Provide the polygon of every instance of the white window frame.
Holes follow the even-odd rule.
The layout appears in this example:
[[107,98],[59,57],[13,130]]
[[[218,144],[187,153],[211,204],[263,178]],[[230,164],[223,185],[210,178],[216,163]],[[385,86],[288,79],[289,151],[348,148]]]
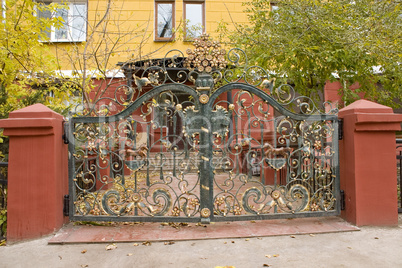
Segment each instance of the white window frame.
[[197,38],[200,36],[194,36],[190,35],[190,30],[187,29],[187,20],[191,20],[192,19],[188,18],[189,16],[187,13],[187,5],[197,5],[201,6],[201,27],[199,35],[206,31],[206,13],[205,0],[184,0],[183,3],[183,17],[186,23],[185,28],[185,40],[187,41],[191,41],[195,38]]
[[[63,3],[63,4],[68,6],[67,13],[68,11],[67,17],[67,21],[65,22],[67,25],[67,38],[56,38],[56,33],[59,29],[53,26],[51,27],[50,32],[50,39],[45,41],[50,42],[86,42],[87,29],[88,7],[87,1],[71,1],[67,3],[64,3],[60,1],[49,1],[45,0],[43,1],[38,1],[39,4]],[[85,5],[85,10],[83,15],[84,17],[82,30],[77,38],[73,38],[73,30],[74,30],[73,26],[74,16],[76,16],[74,13],[76,5]],[[51,14],[52,17],[56,15],[55,13]]]

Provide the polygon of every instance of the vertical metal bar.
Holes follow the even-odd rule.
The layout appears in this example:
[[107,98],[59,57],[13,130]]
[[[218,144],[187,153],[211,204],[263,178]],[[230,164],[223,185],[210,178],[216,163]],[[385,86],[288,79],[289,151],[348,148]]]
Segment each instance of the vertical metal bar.
[[[147,161],[149,161],[150,154],[150,124],[147,124],[147,149],[148,147],[147,154]],[[147,164],[147,168],[146,185],[149,186],[150,186],[150,173],[149,175],[150,167],[149,162]]]
[[169,145],[168,144],[169,141],[167,136],[166,138],[163,134],[163,129],[161,124],[160,129],[160,135],[159,140],[161,144],[160,147],[160,164],[159,162],[160,168],[160,179],[162,182],[163,178],[163,149],[164,151],[162,140],[165,140],[166,142],[166,149]]
[[[274,121],[274,132],[273,135],[274,133],[273,145],[272,145],[275,149],[277,145],[277,121],[275,116]],[[277,171],[274,171],[274,189],[276,189],[277,185]],[[274,211],[275,213],[277,212],[277,208],[275,205]]]
[[[184,154],[185,159],[189,159],[189,140],[188,138],[183,136],[184,149],[184,153],[185,155]],[[183,129],[182,131],[181,135],[182,137]]]
[[[229,131],[228,136],[231,137],[233,136],[233,114],[232,112],[230,119]],[[233,104],[232,90],[228,91],[227,92],[227,99],[228,105]]]
[[[245,156],[246,164],[248,179],[250,180],[252,176],[252,170],[251,163],[249,163],[249,154],[251,147],[251,139],[252,141],[251,134],[251,114],[248,110],[247,112],[247,120],[248,128],[247,139],[249,140],[248,145],[248,150]],[[254,107],[252,104],[252,109],[254,109]],[[243,138],[245,138],[244,136]]]
[[176,177],[176,150],[174,149],[178,148],[179,138],[178,140],[177,133],[177,114],[172,113],[173,119],[173,141],[174,139],[173,146],[174,146],[173,149],[173,176]]
[[173,132],[174,138],[177,134],[177,128],[176,130],[177,126],[177,115],[172,112],[173,122]]
[[[113,149],[110,149],[109,154],[109,161],[108,166],[109,164],[109,178],[113,178],[114,177],[113,166]],[[123,186],[125,182],[123,177],[122,180]]]
[[72,118],[68,125],[69,142],[68,147],[68,170],[69,170],[68,174],[69,196],[70,196],[69,201],[69,216],[70,218],[74,216],[75,207],[74,206],[74,202],[76,198],[76,194],[73,180],[75,171],[75,158],[73,154],[75,154],[75,143],[76,145],[75,135],[73,135],[75,128],[75,124],[73,119]]
[[137,134],[138,136],[137,131],[137,121],[134,121],[133,124],[133,138],[132,136],[133,142],[133,146],[134,148],[132,149],[136,148],[137,144],[136,146]]
[[[132,137],[133,143],[133,149],[137,148],[137,134],[138,136],[137,129],[137,121],[134,121],[133,124],[133,133]],[[137,192],[137,172],[135,172],[134,177],[135,192]],[[125,178],[125,159],[122,160],[123,166],[123,178]],[[135,215],[137,215],[137,211],[138,209],[136,206],[135,208]],[[144,159],[144,161],[148,161],[148,159]]]
[[399,195],[400,205],[398,209],[398,213],[402,213],[402,186],[401,182],[402,184],[401,178],[402,176],[401,175],[402,171],[401,173],[402,163],[402,151],[400,151],[399,166]]
[[265,186],[265,180],[264,163],[263,161],[264,157],[264,149],[262,148],[264,145],[264,123],[262,122],[260,122],[261,141],[261,154],[259,159],[258,156],[258,150],[257,153],[257,158],[260,162],[259,167],[260,165],[260,180]]
[[[235,144],[238,144],[238,117],[239,117],[236,113],[234,117],[235,118],[234,123],[234,137],[236,137],[236,140],[233,139],[233,142],[235,142]],[[236,175],[239,175],[240,171],[239,169],[239,165],[241,165],[241,160],[239,159],[239,155],[236,154],[235,157],[235,161],[236,171]],[[235,149],[236,151],[238,150],[236,149]]]
[[213,218],[213,181],[214,175],[211,164],[212,158],[212,146],[211,141],[212,137],[211,120],[212,113],[210,112],[211,108],[206,104],[200,104],[200,115],[202,119],[202,125],[198,127],[201,128],[202,127],[207,130],[200,130],[200,155],[201,157],[199,166],[200,178],[200,196],[201,202],[200,206],[201,212],[201,223],[209,223]]
[[334,134],[332,142],[332,150],[333,148],[335,154],[334,157],[334,161],[333,168],[335,172],[335,189],[334,194],[336,199],[335,208],[337,214],[340,214],[341,210],[341,201],[340,184],[339,163],[339,139],[338,134],[339,136],[338,127],[339,127],[338,122],[338,118],[335,119],[329,122],[333,123],[334,129]]

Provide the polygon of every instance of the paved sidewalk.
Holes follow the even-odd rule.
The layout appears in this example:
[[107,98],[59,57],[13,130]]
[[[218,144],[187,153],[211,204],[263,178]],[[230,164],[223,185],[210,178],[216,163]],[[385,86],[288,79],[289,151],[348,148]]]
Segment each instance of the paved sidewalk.
[[284,235],[339,232],[350,231],[358,231],[358,228],[337,217],[328,217],[324,218],[307,218],[285,219],[253,221],[220,222],[212,223],[207,225],[192,223],[187,224],[179,223],[162,223],[158,222],[150,223],[140,223],[114,224],[110,226],[77,225],[70,223],[59,231],[49,242],[50,244],[81,243],[90,243],[150,241],[174,241],[227,238],[241,238],[260,237]]
[[362,227],[359,231],[313,234],[241,238],[208,239],[164,242],[154,242],[148,241],[120,243],[63,244],[47,244],[54,236],[4,247],[0,247],[0,267],[124,267],[205,267],[232,266],[237,268],[270,267],[390,267],[402,267],[402,219],[398,227]]

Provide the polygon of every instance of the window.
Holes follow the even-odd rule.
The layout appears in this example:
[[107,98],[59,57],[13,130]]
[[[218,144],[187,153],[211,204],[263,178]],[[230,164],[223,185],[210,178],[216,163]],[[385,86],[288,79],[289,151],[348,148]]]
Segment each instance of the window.
[[[50,42],[82,42],[86,40],[87,5],[86,2],[76,2],[70,3],[63,4],[63,7],[59,8],[54,12],[45,9],[41,10],[38,10],[38,17],[43,18],[52,18],[57,17],[61,19],[62,23],[61,27],[52,27],[51,29],[47,29],[46,33],[48,37]],[[42,1],[38,4],[47,6],[56,1]],[[61,2],[56,2],[61,4]]]
[[184,1],[184,19],[186,23],[185,26],[186,35],[186,39],[190,40],[194,38],[199,37],[205,30],[205,1]]
[[170,1],[164,1],[160,0],[155,2],[155,40],[166,41],[172,40],[174,36],[173,30],[174,28],[175,15],[174,10],[175,6],[174,2]]
[[277,5],[277,1],[271,1],[270,4],[270,8],[272,12],[277,11],[279,7]]

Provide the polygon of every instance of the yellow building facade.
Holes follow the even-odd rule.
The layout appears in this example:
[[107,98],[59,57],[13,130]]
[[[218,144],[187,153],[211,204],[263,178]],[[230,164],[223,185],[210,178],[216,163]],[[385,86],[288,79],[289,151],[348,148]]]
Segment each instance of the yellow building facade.
[[[244,11],[243,0],[175,0],[130,0],[120,1],[90,0],[86,1],[72,0],[64,4],[69,8],[55,15],[63,17],[64,23],[61,28],[53,29],[49,35],[50,40],[49,45],[59,58],[62,70],[76,70],[96,68],[107,69],[115,69],[117,62],[137,61],[155,58],[163,58],[169,50],[176,49],[183,51],[192,46],[191,40],[206,31],[215,40],[220,39],[217,30],[221,24],[226,24],[228,28],[234,29],[234,23],[247,23],[247,17]],[[51,1],[46,0],[42,2],[49,5]]]

